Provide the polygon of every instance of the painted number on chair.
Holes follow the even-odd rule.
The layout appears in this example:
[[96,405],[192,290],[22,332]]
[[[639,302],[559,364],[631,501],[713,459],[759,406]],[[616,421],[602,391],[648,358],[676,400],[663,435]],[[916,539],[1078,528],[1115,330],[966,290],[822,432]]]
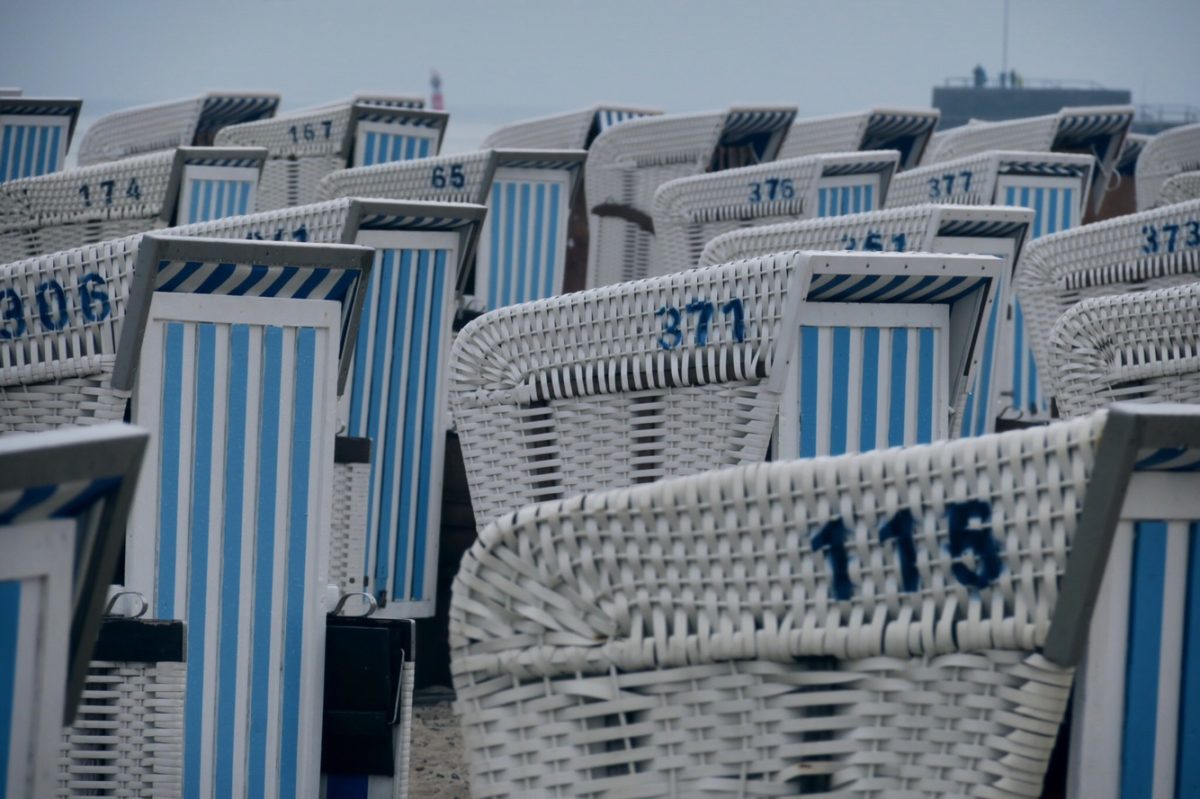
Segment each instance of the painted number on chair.
[[454,188],[462,188],[465,184],[465,177],[463,171],[463,163],[449,165],[448,177],[445,166],[436,166],[432,169],[431,182],[432,187],[441,189],[449,185]]
[[293,125],[287,129],[293,143],[298,143],[302,141],[314,141],[319,138],[326,140],[331,138],[333,120],[323,120],[317,123],[305,123],[299,126]]
[[[41,330],[47,332],[62,329],[70,320],[68,293],[57,280],[45,280],[34,288],[32,308],[28,308],[17,291],[11,288],[0,288],[0,340],[11,340],[24,336],[35,321],[40,325]],[[84,275],[76,282],[75,291],[77,306],[87,322],[99,322],[111,316],[111,305],[102,276],[93,273]],[[27,322],[27,310],[30,314]]]
[[1143,254],[1173,253],[1180,249],[1190,249],[1200,247],[1200,221],[1194,219],[1185,221],[1164,223],[1157,225],[1143,225],[1141,231],[1144,238],[1142,249]]
[[887,237],[879,231],[868,231],[861,239],[852,234],[843,234],[840,241],[844,249],[850,251],[856,250],[871,251],[885,251],[889,244],[892,251],[901,252],[906,251],[906,234],[902,233]]
[[282,227],[276,228],[273,234],[269,233],[265,234],[259,231],[252,231],[246,237],[247,239],[263,241],[264,240],[283,241],[306,242],[309,240],[306,225],[302,224],[300,226],[289,231]]
[[750,193],[747,201],[752,204],[779,199],[788,200],[795,198],[795,189],[792,179],[768,178],[762,181],[756,181],[749,184]]
[[957,173],[946,173],[941,176],[928,179],[929,193],[929,198],[941,198],[948,197],[956,193],[966,193],[970,191],[973,172],[969,171],[962,171]]
[[[78,193],[82,201],[83,207],[87,208],[96,205],[108,206],[112,204],[117,190],[117,180],[107,180],[94,184],[81,184],[78,189]],[[140,184],[135,176],[129,179],[124,189],[124,196],[131,199],[140,200],[141,196]]]
[[737,342],[745,341],[745,325],[742,301],[738,298],[734,298],[718,306],[709,300],[694,299],[681,309],[674,306],[662,306],[654,314],[662,320],[661,334],[658,338],[658,344],[663,349],[671,350],[681,345],[685,338],[684,328],[687,327],[692,333],[695,346],[705,346],[708,342],[713,319],[718,309],[722,315],[722,321],[730,325],[732,339]]
[[[991,532],[991,504],[981,500],[970,500],[965,502],[947,503],[945,512],[949,530],[947,549],[952,559],[951,572],[960,584],[976,590],[988,587],[998,578],[1003,569],[999,547]],[[832,595],[839,600],[852,600],[855,590],[851,569],[853,559],[845,541],[854,535],[843,519],[835,518],[824,525],[810,540],[814,552],[824,551],[831,575]],[[912,512],[904,508],[878,528],[877,536],[881,545],[892,541],[900,590],[907,593],[919,591],[922,586],[914,530],[916,526]]]

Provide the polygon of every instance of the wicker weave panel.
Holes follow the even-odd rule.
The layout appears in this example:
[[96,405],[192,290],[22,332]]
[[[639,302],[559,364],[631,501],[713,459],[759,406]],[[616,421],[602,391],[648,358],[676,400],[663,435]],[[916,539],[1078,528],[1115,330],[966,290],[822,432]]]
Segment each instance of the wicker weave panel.
[[922,161],[923,165],[937,164],[993,150],[1014,150],[1034,152],[1049,152],[1054,144],[1059,122],[1057,113],[1043,116],[996,122],[972,121],[966,125],[936,133],[932,137]]
[[341,197],[359,197],[481,203],[485,202],[494,163],[493,151],[485,150],[475,152],[438,156],[411,161],[400,161],[371,166],[340,170],[327,176],[321,181],[317,194],[322,199]]
[[1139,210],[1146,210],[1162,204],[1163,184],[1167,179],[1180,173],[1200,169],[1200,123],[1175,127],[1153,136],[1142,149],[1138,157],[1135,174],[1136,180],[1137,206]]
[[[949,202],[968,205],[991,205],[994,201],[995,176],[1000,158],[999,153],[985,153],[911,169],[896,175],[890,185],[886,202],[886,208],[896,208],[932,202]],[[932,196],[931,181],[941,181],[944,175],[958,175],[966,171],[978,176],[968,185],[959,180],[952,192],[938,192],[936,196]]]
[[319,196],[319,185],[324,177],[345,167],[345,158],[333,155],[304,157],[297,160],[281,158],[270,159],[264,164],[257,197],[257,207],[261,212],[316,202]]
[[1176,174],[1166,179],[1163,184],[1159,198],[1159,205],[1168,205],[1200,199],[1200,170]]
[[[1052,327],[1061,314],[1080,300],[1136,290],[1155,289],[1190,284],[1200,279],[1200,227],[1190,228],[1189,223],[1200,226],[1200,199],[1106,220],[1037,239],[1026,245],[1016,274],[1015,287],[1025,314],[1025,323],[1037,362],[1049,362],[1048,344]],[[1177,226],[1174,248],[1169,247],[1169,232],[1165,226]],[[1157,252],[1147,252],[1154,247],[1147,235],[1151,229],[1157,240]],[[1198,246],[1188,246],[1188,241],[1195,241]]]
[[782,160],[816,154],[849,152],[858,150],[870,117],[869,113],[855,113],[845,115],[797,120],[791,127],[778,155],[778,160]]
[[[268,148],[271,159],[288,158],[307,158],[316,156],[344,154],[343,146],[353,115],[353,104],[346,103],[301,110],[279,115],[272,118],[227,127],[216,133],[215,144],[223,145],[258,146]],[[312,136],[306,135],[306,125]]]
[[183,757],[183,716],[186,663],[123,663],[92,661],[74,724],[64,731],[57,797],[105,796],[132,799],[181,796]]
[[24,198],[30,218],[26,221],[37,226],[118,218],[152,219],[163,213],[165,205],[175,199],[167,196],[177,152],[171,151],[69,170],[7,184],[7,193],[20,193]]
[[[452,665],[472,768],[474,795],[595,795],[608,791],[650,796],[815,794],[1037,796],[1070,688],[1072,672],[1044,661],[1035,651],[1044,641],[1106,416],[1101,415],[1015,433],[860,455],[741,467],[529,507],[489,525],[466,556],[455,582],[451,618]],[[840,588],[828,551],[812,540],[835,519],[846,525],[846,586]],[[987,568],[981,549],[952,556],[951,527],[985,531],[1002,566]],[[905,510],[914,519],[913,555],[906,559],[881,534]],[[972,525],[948,520],[968,503],[976,503]],[[905,576],[902,560],[912,563],[915,575]]]
[[482,145],[483,148],[587,149],[593,136],[613,126],[635,118],[661,115],[661,110],[623,106],[599,105],[583,109],[515,122],[498,128],[486,137]]
[[[763,457],[779,397],[769,379],[777,359],[786,359],[797,328],[784,322],[799,275],[792,254],[689,272],[504,308],[476,320],[457,336],[451,358],[450,401],[458,427],[476,518],[482,522],[538,499],[654,479],[684,468],[691,472]],[[692,327],[670,351],[660,346],[664,307],[683,308],[697,297],[712,300],[716,308],[707,344],[697,346]],[[737,341],[729,316],[718,309],[731,298],[740,299],[744,317],[744,341]]]
[[1200,282],[1184,286],[1086,299],[1069,308],[1051,329],[1047,350],[1059,411],[1065,416],[1080,415],[1119,401],[1195,403],[1200,394]]

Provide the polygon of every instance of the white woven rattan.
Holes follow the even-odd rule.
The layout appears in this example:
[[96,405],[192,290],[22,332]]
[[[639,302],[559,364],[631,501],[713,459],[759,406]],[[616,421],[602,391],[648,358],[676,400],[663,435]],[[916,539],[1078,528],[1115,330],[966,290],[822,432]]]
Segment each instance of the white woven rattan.
[[907,169],[919,164],[929,139],[940,118],[940,110],[913,108],[907,109],[873,108],[862,112],[827,117],[799,119],[792,126],[777,156],[780,160],[808,155],[868,150],[896,150],[900,152],[899,169]]
[[100,796],[133,799],[182,796],[183,740],[183,716],[186,664],[173,662],[91,662],[80,705],[74,723],[65,729],[56,797]]
[[661,114],[661,110],[620,105],[600,104],[583,109],[515,122],[496,129],[485,138],[482,147],[487,148],[580,149],[587,149],[595,137],[612,126],[633,119]]
[[650,214],[655,190],[670,179],[774,160],[796,110],[789,108],[736,109],[700,114],[659,116],[626,121],[598,135],[590,146],[585,175],[585,189],[589,212],[589,248],[586,286],[593,287],[644,277],[647,273],[653,234]]
[[1136,170],[1137,210],[1146,210],[1164,204],[1163,185],[1166,180],[1176,175],[1200,169],[1200,123],[1170,128],[1152,137],[1143,147],[1138,157]]
[[1200,400],[1200,281],[1186,285],[1154,290],[1094,297],[1080,301],[1063,313],[1049,332],[1046,350],[1059,410],[1063,416],[1078,416],[1120,401],[1194,403]]
[[[1069,308],[1081,300],[1126,292],[1191,284],[1200,279],[1200,204],[1198,200],[1106,220],[1038,239],[1027,244],[1018,268],[1015,285],[1025,316],[1025,321],[1036,360],[1048,363],[1050,331],[1060,316]],[[1051,379],[1062,381],[1064,377],[1059,375]]]
[[[450,402],[458,428],[475,517],[481,524],[526,504],[601,488],[653,481],[670,475],[759,460],[766,454],[797,328],[789,323],[807,286],[807,272],[794,266],[799,254],[741,262],[577,293],[494,311],[472,322],[457,337],[451,357]],[[715,312],[699,344],[696,317],[683,310],[695,300],[711,300]],[[741,320],[721,307],[739,300]],[[669,331],[678,322],[678,339]]]
[[[648,275],[667,274],[696,266],[706,244],[715,237],[739,228],[813,217],[838,215],[840,203],[824,201],[832,189],[847,200],[846,206],[853,211],[869,211],[882,206],[892,174],[898,166],[898,151],[876,151],[864,153],[840,152],[777,160],[766,164],[677,179],[662,184],[654,194],[652,213],[655,235],[652,258],[647,270]],[[836,190],[827,184],[838,183]]]
[[318,187],[322,178],[336,170],[390,161],[429,157],[438,154],[448,115],[443,112],[379,105],[369,100],[358,100],[296,111],[267,120],[228,127],[218,133],[216,142],[227,145],[260,146],[267,148],[269,159],[263,171],[258,208],[268,210],[314,202],[320,197]]
[[[130,392],[113,388],[110,383],[121,327],[125,318],[138,241],[137,237],[99,244],[0,267],[0,290],[6,315],[1,328],[7,335],[0,340],[0,432],[39,431],[70,425],[122,420]],[[40,298],[51,326],[44,325]]]
[[1012,433],[860,455],[741,467],[536,505],[498,519],[482,531],[456,577],[451,615],[452,666],[475,796],[694,796],[1037,797],[1070,693],[1073,669],[1041,653],[1070,631],[1055,618],[1059,588],[1074,540],[1106,546],[1112,520],[1089,529],[1080,519],[1106,492],[1092,484],[1105,415]]
[[83,137],[78,150],[77,163],[84,166],[190,145],[212,145],[215,135],[222,127],[272,117],[279,103],[278,93],[240,92],[211,92],[195,97],[126,109],[102,117],[92,124]]
[[1200,199],[1200,171],[1191,171],[1177,174],[1165,180],[1160,193],[1160,205],[1167,205],[1185,202],[1192,200]]
[[992,313],[988,315],[974,383],[964,382],[954,399],[955,435],[976,435],[992,432],[1000,408],[1011,404],[1011,397],[1001,396],[995,376],[1010,356],[1004,351],[1012,336],[1003,335],[1006,321],[998,309],[1007,307],[1012,282],[1011,274],[1034,216],[1032,210],[993,206],[923,205],[742,229],[718,236],[707,244],[699,260],[701,266],[793,250],[905,251],[996,255],[1007,261],[1003,285],[997,290]]
[[369,166],[338,170],[325,176],[318,186],[317,195],[321,200],[342,197],[363,197],[454,202],[485,204],[495,166],[495,150],[483,150],[474,152],[435,156],[409,161],[399,161]]

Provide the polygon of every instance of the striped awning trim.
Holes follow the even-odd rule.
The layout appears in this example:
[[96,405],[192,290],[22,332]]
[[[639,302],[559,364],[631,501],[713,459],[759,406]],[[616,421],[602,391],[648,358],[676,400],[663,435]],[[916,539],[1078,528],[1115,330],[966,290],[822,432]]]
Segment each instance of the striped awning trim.
[[74,116],[79,112],[80,100],[41,100],[30,98],[10,98],[0,101],[0,115],[52,116]]
[[76,518],[86,513],[100,502],[114,495],[123,482],[120,477],[112,476],[98,479],[69,482],[54,485],[33,486],[13,491],[0,492],[0,526],[51,518]]
[[1200,471],[1200,450],[1183,447],[1178,448],[1165,448],[1153,450],[1143,450],[1138,452],[1138,460],[1135,464],[1135,471]]
[[931,133],[938,123],[939,117],[935,111],[927,114],[899,114],[871,113],[860,149],[867,150],[874,149],[882,143],[903,136],[911,136]]
[[585,159],[581,158],[577,159],[543,158],[531,157],[533,158],[505,158],[497,162],[498,167],[519,169],[523,168],[557,170],[575,170],[582,167]]
[[205,97],[195,131],[196,135],[210,134],[228,126],[273,117],[279,103],[279,97],[256,95],[251,96],[239,95],[210,95]]
[[1024,222],[976,220],[948,220],[941,223],[936,234],[940,236],[976,237],[1017,237],[1026,231],[1028,225]]
[[895,162],[888,160],[878,161],[858,161],[851,163],[840,163],[836,162],[823,164],[822,171],[822,176],[826,177],[846,175],[878,173],[888,171],[894,168]]
[[1073,140],[1084,140],[1107,134],[1117,134],[1127,129],[1133,118],[1133,109],[1124,109],[1098,113],[1063,113],[1059,120],[1055,143],[1056,148],[1067,145]]
[[1057,162],[1051,159],[1039,160],[1002,160],[998,167],[998,174],[1005,175],[1039,175],[1046,176],[1079,177],[1084,176],[1087,172],[1087,167],[1080,164]]
[[722,131],[721,144],[729,144],[749,134],[779,132],[789,129],[796,114],[795,109],[772,109],[768,110],[734,109],[726,115]]
[[413,230],[452,231],[478,222],[478,219],[471,219],[451,217],[423,216],[410,216],[374,214],[364,217],[360,223],[360,230]]
[[432,112],[422,112],[418,114],[411,114],[401,113],[409,109],[393,108],[386,109],[382,106],[376,106],[380,111],[372,111],[370,106],[358,106],[355,118],[357,122],[382,122],[416,127],[439,128],[444,127],[446,119],[444,115]]
[[185,157],[183,163],[188,166],[245,167],[258,167],[263,164],[265,157],[265,152],[263,158],[219,158]]
[[594,119],[600,133],[624,121],[654,115],[647,112],[612,108],[601,108],[596,111]]
[[971,278],[963,276],[877,275],[847,274],[822,274],[813,277],[807,299],[811,301],[834,302],[927,303],[951,304],[990,284],[990,278]]

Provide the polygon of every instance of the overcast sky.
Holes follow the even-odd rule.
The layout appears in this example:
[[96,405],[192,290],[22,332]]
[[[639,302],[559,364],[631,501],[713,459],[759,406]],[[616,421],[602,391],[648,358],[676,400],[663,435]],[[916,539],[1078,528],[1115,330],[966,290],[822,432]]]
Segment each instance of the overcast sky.
[[[689,112],[746,103],[794,103],[802,116],[835,113],[879,104],[928,106],[932,87],[950,76],[967,76],[977,62],[995,74],[1001,64],[1003,0],[492,0],[221,0],[186,3],[181,0],[4,0],[5,47],[0,50],[0,85],[21,86],[27,95],[83,97],[83,126],[98,115],[132,105],[180,97],[216,87],[278,90],[286,110],[343,98],[357,90],[427,94],[430,68],[441,71],[450,120],[445,151],[473,148],[498,123],[582,106],[604,100]],[[1134,91],[1134,102],[1200,105],[1200,0],[1011,0],[1009,64],[1027,78],[1084,79]]]

